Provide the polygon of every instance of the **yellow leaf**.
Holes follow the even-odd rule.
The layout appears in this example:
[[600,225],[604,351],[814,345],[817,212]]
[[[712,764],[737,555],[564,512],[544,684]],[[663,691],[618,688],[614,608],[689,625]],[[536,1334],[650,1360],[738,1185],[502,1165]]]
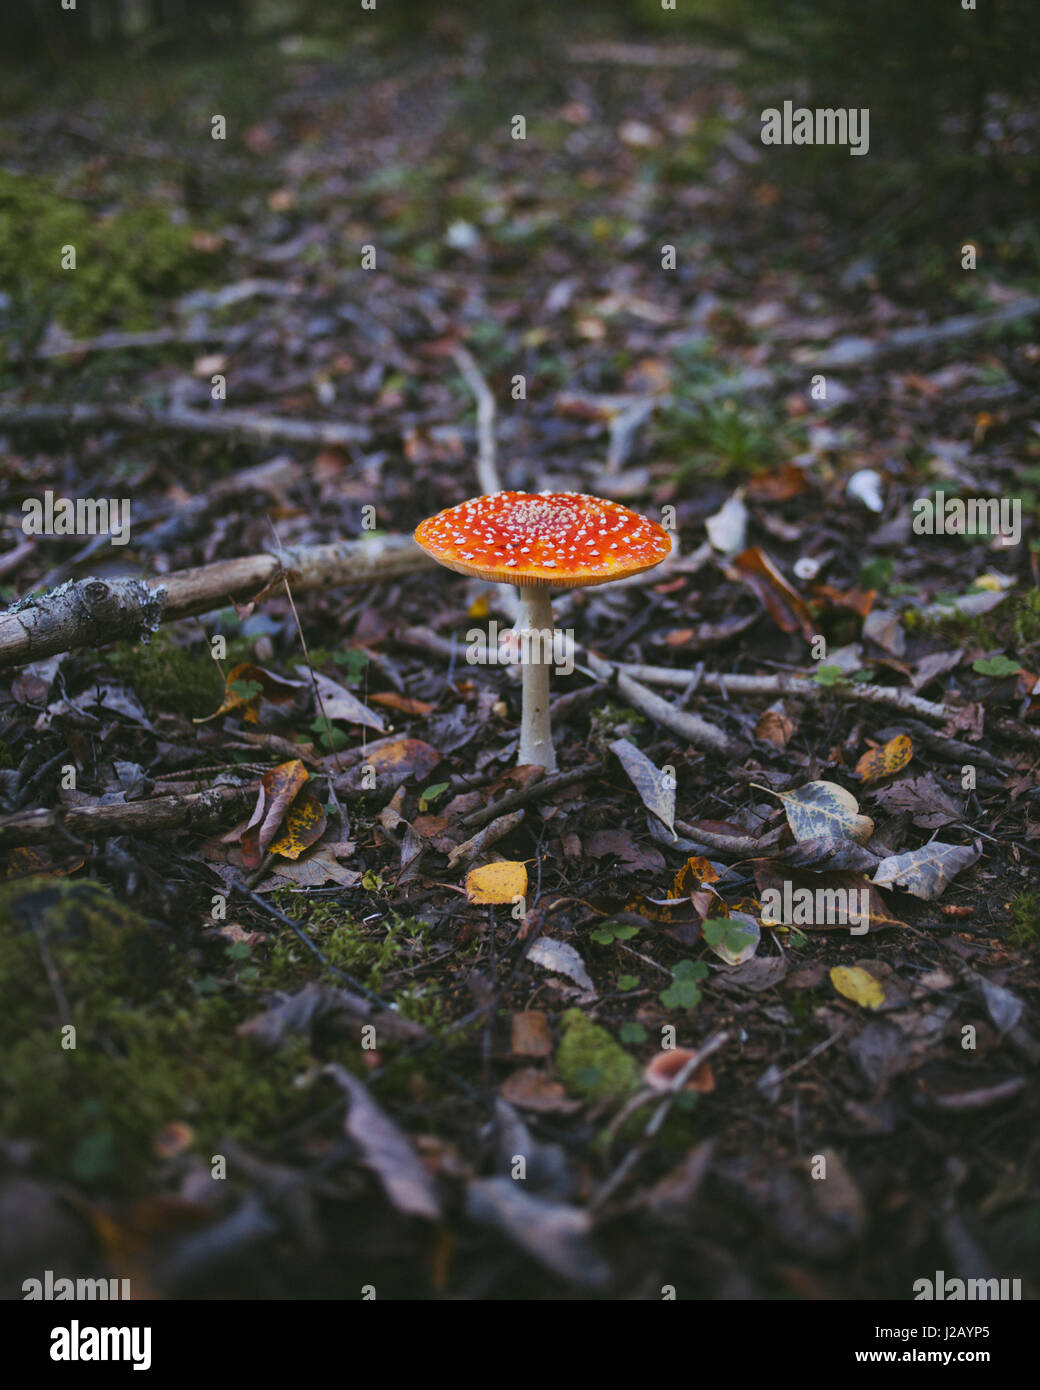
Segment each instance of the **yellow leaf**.
[[881,747],[871,749],[860,758],[855,769],[856,775],[860,776],[864,782],[890,776],[902,769],[913,757],[913,742],[907,735],[898,735]]
[[513,903],[525,895],[528,881],[526,866],[522,862],[502,861],[478,867],[469,872],[466,879],[466,892],[469,902],[479,904],[494,904]]
[[268,847],[269,852],[294,860],[318,840],[324,831],[326,824],[325,810],[307,788],[301,788],[288,810],[280,834]]
[[475,619],[486,618],[489,613],[489,605],[486,597],[482,595],[476,598],[470,605],[468,611],[468,616]]
[[867,971],[859,967],[846,967],[836,966],[830,970],[830,979],[835,988],[840,994],[865,1008],[876,1009],[884,1003],[885,993],[881,983]]

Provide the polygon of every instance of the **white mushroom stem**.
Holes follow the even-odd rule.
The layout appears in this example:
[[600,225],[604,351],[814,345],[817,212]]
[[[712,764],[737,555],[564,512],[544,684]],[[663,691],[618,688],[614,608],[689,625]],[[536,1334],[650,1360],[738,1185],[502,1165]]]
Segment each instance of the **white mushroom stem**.
[[525,586],[518,589],[519,611],[514,630],[521,640],[522,672],[522,719],[518,760],[521,765],[528,764],[540,765],[551,772],[558,768],[551,736],[549,701],[550,671],[552,663],[554,628],[549,588],[540,586]]

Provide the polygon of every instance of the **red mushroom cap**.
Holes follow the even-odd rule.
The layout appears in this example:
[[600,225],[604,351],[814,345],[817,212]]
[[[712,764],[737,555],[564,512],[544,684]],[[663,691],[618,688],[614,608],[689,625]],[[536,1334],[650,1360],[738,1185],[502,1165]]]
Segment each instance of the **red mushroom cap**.
[[658,565],[671,551],[670,535],[663,527],[614,502],[574,492],[533,494],[506,491],[465,501],[422,522],[415,532],[415,541],[436,560],[455,571],[487,580],[518,585],[573,587],[600,584],[627,577]]

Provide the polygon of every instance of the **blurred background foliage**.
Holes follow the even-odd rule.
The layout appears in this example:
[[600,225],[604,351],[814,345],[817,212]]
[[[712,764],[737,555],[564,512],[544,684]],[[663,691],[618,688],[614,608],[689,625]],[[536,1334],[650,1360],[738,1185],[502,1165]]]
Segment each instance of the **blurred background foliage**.
[[[168,72],[192,62],[218,68],[221,94],[252,81],[257,104],[286,60],[338,59],[362,45],[374,60],[388,51],[478,42],[502,57],[502,70],[525,77],[518,88],[527,100],[548,106],[565,99],[558,80],[561,46],[603,40],[703,44],[733,52],[732,88],[741,100],[755,94],[739,118],[747,138],[756,143],[759,108],[789,99],[807,106],[870,107],[870,156],[837,160],[826,146],[770,150],[770,166],[785,185],[785,206],[774,230],[780,255],[785,223],[819,215],[830,233],[847,228],[843,259],[921,245],[938,229],[968,241],[983,226],[1004,269],[1031,279],[1040,268],[1040,234],[1034,218],[1040,169],[1040,33],[1035,0],[784,0],[677,0],[675,10],[663,10],[661,0],[609,0],[567,5],[540,0],[375,0],[375,13],[352,0],[76,0],[76,11],[62,11],[59,0],[20,0],[0,8],[0,108],[37,98],[49,72],[75,82],[87,93],[90,80],[119,83],[119,67],[154,73],[169,102],[178,100]],[[478,128],[488,107],[487,84],[478,83],[464,109]],[[696,158],[688,168],[672,170],[684,183],[697,180]],[[925,283],[931,278],[922,248],[915,267]]]

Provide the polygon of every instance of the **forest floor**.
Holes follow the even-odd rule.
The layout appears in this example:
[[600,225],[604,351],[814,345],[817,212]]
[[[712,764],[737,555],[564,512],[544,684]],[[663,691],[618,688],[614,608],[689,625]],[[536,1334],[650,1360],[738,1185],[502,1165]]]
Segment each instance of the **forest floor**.
[[[574,673],[553,678],[560,785],[516,765],[520,681],[512,668],[466,663],[467,631],[510,619],[510,591],[436,569],[289,597],[281,585],[161,628],[150,643],[91,644],[8,669],[0,689],[0,963],[4,1073],[0,1117],[5,1296],[41,1270],[131,1278],[135,1296],[515,1298],[868,1298],[910,1299],[920,1277],[1017,1277],[1040,1293],[1038,862],[1040,608],[1034,531],[1040,487],[1036,289],[1011,226],[999,268],[960,269],[977,211],[930,226],[927,181],[899,173],[866,222],[842,215],[857,164],[845,151],[766,151],[757,138],[759,101],[730,54],[709,47],[670,67],[667,47],[567,45],[501,52],[442,21],[422,45],[257,52],[253,61],[103,66],[7,109],[0,125],[0,472],[5,530],[0,593],[6,603],[72,578],[162,575],[273,548],[410,533],[424,517],[478,493],[476,391],[492,391],[494,461],[503,488],[589,491],[676,523],[677,556],[637,580],[559,598],[555,617],[580,643]],[[129,545],[23,534],[22,502],[45,494],[132,499]],[[358,427],[345,444],[272,443],[160,422],[164,411],[215,414],[215,377],[235,411]],[[913,503],[933,494],[1020,500],[1021,536],[916,534]],[[221,820],[134,832],[117,808],[222,787],[244,789]],[[766,909],[762,895],[783,886],[869,893],[869,931]],[[686,1089],[653,1089],[644,1070],[671,1043],[684,1050]],[[502,861],[502,906],[475,903],[471,869]],[[117,822],[105,835],[62,818],[107,807]],[[74,282],[55,274],[55,244],[78,247]],[[112,409],[137,404],[160,423],[134,427]],[[25,828],[40,808],[57,813],[47,837]],[[489,821],[491,837],[456,854]]]

